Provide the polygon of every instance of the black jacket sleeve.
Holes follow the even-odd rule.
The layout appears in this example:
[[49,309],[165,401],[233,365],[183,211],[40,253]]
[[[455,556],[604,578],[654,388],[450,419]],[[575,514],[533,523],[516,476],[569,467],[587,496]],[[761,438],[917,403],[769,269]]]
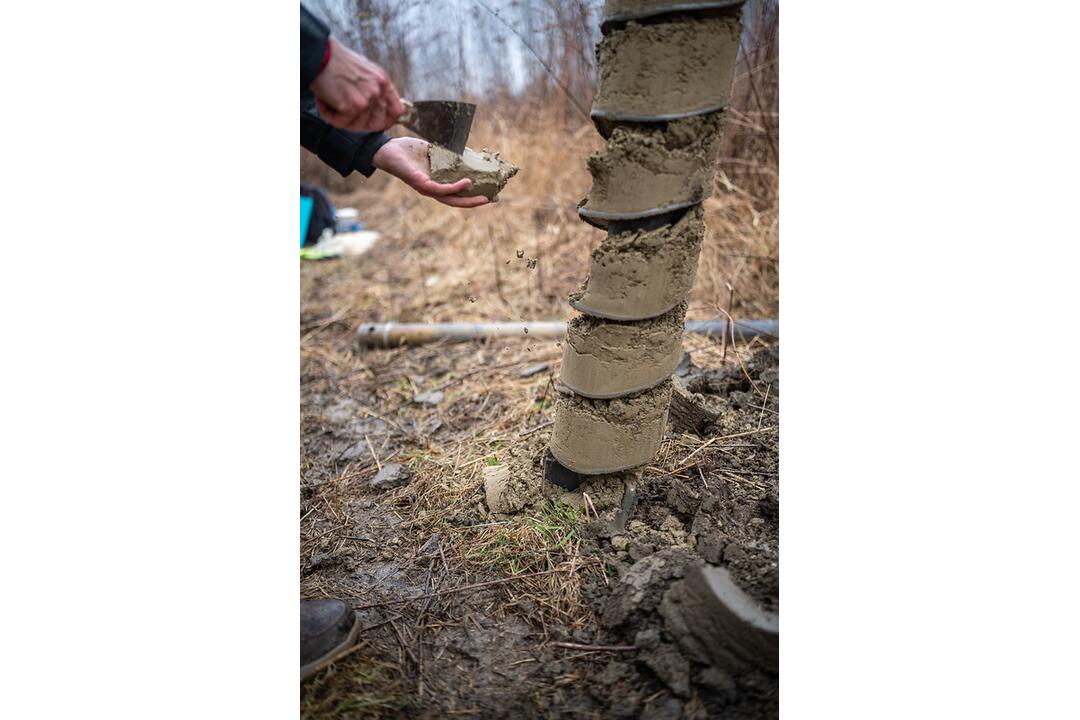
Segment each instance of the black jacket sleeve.
[[305,92],[318,74],[321,68],[322,60],[329,42],[330,32],[328,26],[309,11],[301,3],[300,10],[300,72],[301,92]]
[[382,133],[352,132],[335,128],[318,115],[313,96],[308,88],[318,74],[330,36],[328,27],[301,4],[300,39],[301,99],[300,106],[301,144],[344,177],[356,170],[369,177],[375,172],[372,160],[375,154],[390,138]]
[[318,156],[325,163],[346,178],[354,169],[369,178],[374,172],[373,156],[391,138],[385,134],[377,132],[353,132],[335,128],[319,116],[314,101],[314,96],[305,92],[301,97],[300,125],[301,145]]

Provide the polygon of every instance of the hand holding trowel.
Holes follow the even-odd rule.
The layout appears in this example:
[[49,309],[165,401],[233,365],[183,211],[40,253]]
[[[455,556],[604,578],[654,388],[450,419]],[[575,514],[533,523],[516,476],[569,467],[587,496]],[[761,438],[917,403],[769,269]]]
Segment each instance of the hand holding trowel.
[[453,101],[429,101],[415,102],[402,101],[405,110],[396,122],[433,144],[424,150],[425,168],[431,180],[444,188],[456,186],[453,194],[467,200],[469,204],[452,203],[466,208],[481,204],[480,197],[494,202],[505,183],[519,170],[516,166],[500,159],[497,153],[477,152],[467,148],[466,144],[476,105]]
[[[516,168],[485,153],[474,153],[466,148],[475,109],[475,105],[453,101],[425,101],[410,103],[401,99],[385,71],[376,64],[343,46],[331,37],[327,46],[325,66],[310,85],[319,117],[334,127],[353,132],[378,132],[399,123],[428,142],[410,136],[385,139],[352,138],[336,144],[326,143],[328,153],[331,147],[356,148],[346,163],[370,176],[372,166],[395,176],[420,193],[456,207],[475,207],[495,198],[497,192]],[[325,133],[320,133],[313,141],[320,142]]]

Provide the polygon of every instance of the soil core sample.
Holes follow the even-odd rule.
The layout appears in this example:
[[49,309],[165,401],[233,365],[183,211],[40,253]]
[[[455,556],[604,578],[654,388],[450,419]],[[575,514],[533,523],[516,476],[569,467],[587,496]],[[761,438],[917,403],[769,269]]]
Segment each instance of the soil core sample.
[[590,155],[587,164],[593,179],[592,187],[578,213],[586,219],[598,221],[642,218],[699,203],[712,193],[716,159],[723,113],[715,112],[669,122],[665,127],[632,124],[615,127],[608,138],[606,150]]
[[672,119],[717,110],[726,105],[730,97],[740,36],[739,19],[728,16],[697,17],[681,15],[669,22],[642,24],[630,21],[624,29],[614,30],[598,44],[597,50],[599,77],[597,92],[592,111],[593,116],[607,119],[639,121]]
[[677,366],[682,354],[682,338],[686,307],[685,303],[654,319],[630,323],[580,316],[569,322],[561,372],[561,381],[576,394],[591,398],[613,398],[649,389],[663,382]]
[[684,300],[693,284],[697,269],[698,257],[704,234],[704,212],[699,206],[690,209],[676,223],[651,230],[639,230],[609,234],[591,254],[589,273],[581,290],[570,295],[569,302],[578,311],[599,317],[617,320],[637,320],[654,317],[667,312]]
[[465,178],[472,179],[472,186],[456,194],[463,197],[483,196],[494,202],[509,179],[519,171],[518,167],[499,158],[498,154],[485,151],[478,152],[468,148],[460,155],[440,146],[431,144],[428,151],[432,179],[440,183],[452,183]]
[[550,441],[550,450],[559,463],[576,472],[588,475],[611,473],[642,465],[652,460],[658,450],[665,430],[672,386],[669,380],[656,387],[637,394],[608,400],[594,400],[578,395],[561,398],[557,404],[555,421]]
[[590,272],[580,292],[570,295],[570,303],[584,315],[568,323],[560,383],[570,396],[558,401],[545,476],[552,484],[574,488],[574,475],[596,475],[642,466],[654,458],[663,436],[673,384],[669,378],[680,360],[686,297],[695,276],[704,231],[702,203],[713,191],[724,109],[730,96],[741,33],[741,0],[667,2],[659,0],[610,0],[604,5],[603,38],[597,46],[599,81],[592,116],[607,146],[587,159],[593,186],[577,208],[582,220],[609,230],[608,236],[592,254]]

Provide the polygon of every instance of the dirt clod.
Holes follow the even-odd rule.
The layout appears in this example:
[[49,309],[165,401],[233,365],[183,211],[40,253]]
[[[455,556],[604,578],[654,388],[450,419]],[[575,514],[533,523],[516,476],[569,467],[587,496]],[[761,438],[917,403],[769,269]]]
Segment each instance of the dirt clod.
[[407,484],[411,476],[409,470],[403,465],[395,463],[391,463],[383,466],[378,472],[370,481],[370,486],[375,489],[382,490],[395,488]]

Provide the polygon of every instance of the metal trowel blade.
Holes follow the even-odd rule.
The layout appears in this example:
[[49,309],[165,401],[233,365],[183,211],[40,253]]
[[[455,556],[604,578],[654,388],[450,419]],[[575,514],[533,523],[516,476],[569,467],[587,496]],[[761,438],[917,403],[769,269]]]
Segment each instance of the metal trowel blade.
[[476,107],[474,104],[454,101],[417,101],[412,102],[399,122],[421,137],[446,148],[460,155],[465,149]]

